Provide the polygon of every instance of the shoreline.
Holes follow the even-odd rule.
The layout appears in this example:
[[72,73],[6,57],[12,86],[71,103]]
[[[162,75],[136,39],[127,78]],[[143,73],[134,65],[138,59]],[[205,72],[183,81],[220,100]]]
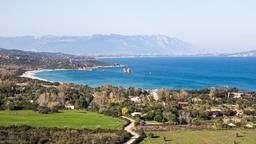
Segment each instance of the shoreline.
[[43,69],[41,70],[35,70],[27,71],[21,75],[20,76],[20,77],[27,78],[35,80],[35,79],[38,80],[49,82],[51,82],[51,81],[38,77],[35,76],[36,73],[48,71],[52,71],[55,69],[49,70],[51,69]]
[[39,80],[47,82],[52,82],[54,81],[50,81],[46,79],[44,79],[36,76],[34,75],[41,72],[54,71],[70,71],[68,70],[72,71],[70,70],[86,71],[90,71],[101,68],[109,68],[124,67],[124,65],[110,65],[108,66],[96,66],[83,68],[71,69],[43,69],[35,70],[27,71],[21,75],[20,76],[20,77]]

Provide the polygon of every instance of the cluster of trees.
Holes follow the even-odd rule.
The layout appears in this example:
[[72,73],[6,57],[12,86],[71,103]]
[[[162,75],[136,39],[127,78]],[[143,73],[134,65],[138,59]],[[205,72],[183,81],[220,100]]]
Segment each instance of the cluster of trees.
[[123,143],[128,140],[131,136],[130,134],[123,130],[106,130],[98,129],[94,130],[84,129],[77,130],[79,129],[47,128],[35,128],[28,126],[10,126],[6,127],[0,127],[0,137],[1,143],[18,143],[22,144],[33,143],[43,144],[52,143],[60,144],[64,143],[69,144],[79,143],[88,144],[97,143],[116,144]]
[[[142,120],[162,122],[167,122],[173,124],[198,124],[215,123],[217,118],[223,120],[224,116],[228,117],[235,116],[236,113],[234,109],[242,111],[244,115],[255,116],[256,114],[256,93],[252,92],[246,92],[242,97],[238,98],[233,97],[231,93],[235,93],[240,92],[236,89],[231,89],[225,88],[213,89],[191,90],[179,90],[161,89],[157,91],[157,96],[156,98],[151,90],[146,91],[142,89],[116,87],[110,86],[105,86],[96,88],[95,96],[91,104],[90,108],[96,111],[109,115],[114,116],[118,116],[127,114],[131,114],[133,112],[141,112],[142,114],[138,120]],[[187,102],[186,108],[182,108],[177,104],[180,102]],[[219,115],[215,118],[214,114],[213,109],[218,109]],[[131,99],[136,97],[140,100],[137,102]],[[139,123],[143,123],[143,121]]]
[[94,97],[90,105],[90,110],[96,111],[107,115],[114,116],[121,116],[122,114],[122,110],[123,108],[127,108],[129,112],[135,111],[136,110],[134,102],[130,101],[130,97],[133,96],[143,96],[147,94],[147,91],[140,89],[136,89],[132,87],[130,88],[115,87],[110,85],[106,85],[101,87],[95,88]]
[[65,105],[69,104],[70,105],[74,105],[75,108],[84,109],[88,107],[93,98],[93,89],[85,85],[64,84],[54,83],[50,83],[34,80],[25,80],[21,77],[20,80],[12,81],[0,81],[0,109],[16,110],[27,109],[38,110],[39,112],[46,113],[46,111],[53,112],[60,108],[65,108]]

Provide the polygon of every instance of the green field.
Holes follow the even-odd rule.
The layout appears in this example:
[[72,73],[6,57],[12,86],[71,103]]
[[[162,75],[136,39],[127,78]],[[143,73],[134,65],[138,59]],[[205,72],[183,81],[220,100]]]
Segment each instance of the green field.
[[[238,144],[255,144],[256,142],[256,130],[254,130],[236,129],[238,130],[198,130],[194,131],[190,130],[179,130],[164,132],[151,132],[157,137],[155,138],[150,138],[148,137],[144,139],[143,144],[165,144],[163,143],[170,144],[233,144],[238,141]],[[163,137],[167,137],[165,142]],[[238,133],[239,137],[236,136],[236,133]]]
[[82,111],[84,110],[63,110],[59,112],[61,113],[45,114],[40,114],[36,112],[29,110],[20,110],[18,111],[0,111],[0,125],[2,126],[15,125],[27,125],[35,127],[48,127],[69,128],[79,128],[77,129],[83,128],[94,129],[98,128],[107,129],[121,129],[122,127],[126,122],[120,119],[111,117],[96,113],[92,112]]

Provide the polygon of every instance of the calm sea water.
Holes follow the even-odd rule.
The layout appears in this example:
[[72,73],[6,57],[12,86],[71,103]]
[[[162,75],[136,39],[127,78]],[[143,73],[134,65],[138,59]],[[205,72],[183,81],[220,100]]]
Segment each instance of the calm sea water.
[[117,68],[99,69],[92,71],[52,71],[37,73],[36,76],[52,81],[69,82],[83,84],[87,84],[94,87],[106,84],[110,84],[114,85],[127,87],[131,86],[149,89],[162,88],[172,88],[179,89],[177,88],[197,89],[209,87],[234,87],[245,90],[256,90],[256,58],[250,57],[241,58],[233,57],[204,57],[198,58],[190,57],[188,58],[181,57],[177,58],[118,58],[100,59],[101,61],[117,63],[127,65],[132,68],[132,74],[125,74],[122,72],[122,68]]

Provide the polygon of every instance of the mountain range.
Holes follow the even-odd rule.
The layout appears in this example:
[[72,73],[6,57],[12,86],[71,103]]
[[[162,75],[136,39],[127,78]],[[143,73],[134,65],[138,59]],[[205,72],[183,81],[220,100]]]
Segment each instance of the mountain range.
[[132,36],[113,34],[108,35],[103,35],[81,36],[42,36],[38,37],[34,36],[5,37],[0,37],[0,47],[10,49],[16,49],[28,51],[43,52],[60,52],[68,54],[90,56],[103,56],[114,55],[118,56],[125,55],[166,55],[170,56],[191,55],[196,52],[192,48],[188,43],[183,41],[176,38],[172,38],[164,35],[136,35]]
[[256,56],[256,50],[251,50],[253,51],[239,52],[230,54],[226,54],[226,56],[224,53],[224,56],[237,57],[249,57]]

